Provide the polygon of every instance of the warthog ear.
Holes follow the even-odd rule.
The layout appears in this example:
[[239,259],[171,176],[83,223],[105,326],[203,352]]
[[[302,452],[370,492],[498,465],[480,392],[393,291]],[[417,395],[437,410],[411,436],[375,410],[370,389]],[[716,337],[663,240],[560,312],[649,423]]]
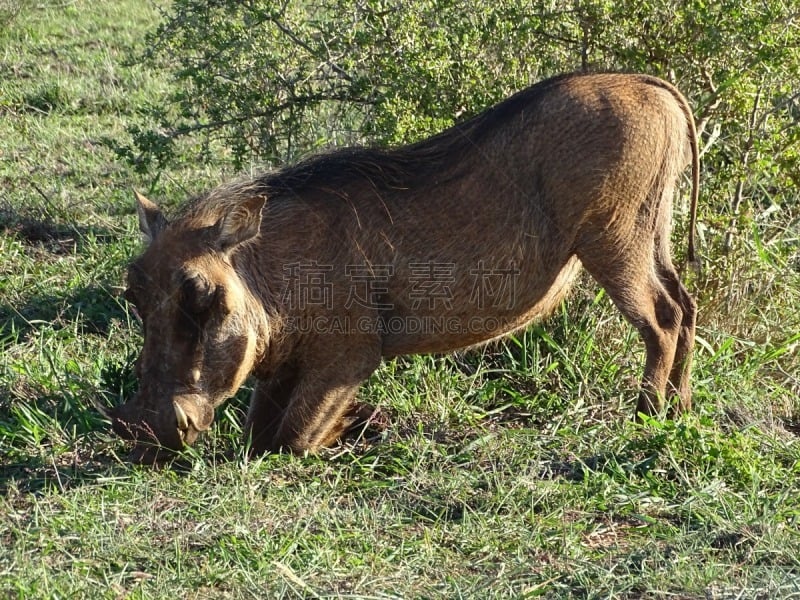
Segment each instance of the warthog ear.
[[169,224],[163,214],[156,204],[151,201],[135,190],[134,192],[139,220],[139,226],[146,239],[147,243],[152,243],[155,239],[166,227]]
[[217,243],[220,250],[226,252],[241,244],[250,240],[257,236],[259,232],[262,218],[261,213],[266,200],[265,196],[255,196],[247,199],[239,203],[220,219],[215,226],[218,233]]

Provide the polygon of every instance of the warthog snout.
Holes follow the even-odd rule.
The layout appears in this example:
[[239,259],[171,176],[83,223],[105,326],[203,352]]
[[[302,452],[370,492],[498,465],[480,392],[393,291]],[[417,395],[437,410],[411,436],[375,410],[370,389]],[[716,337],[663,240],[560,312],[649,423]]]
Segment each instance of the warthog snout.
[[199,433],[208,429],[212,425],[214,415],[212,406],[208,401],[198,395],[185,395],[175,398],[173,402],[178,434],[183,444],[190,445],[195,442]]
[[125,439],[134,442],[134,448],[131,454],[131,460],[142,463],[155,463],[194,443],[201,432],[209,428],[213,420],[213,408],[204,398],[196,394],[185,394],[159,403],[165,405],[171,402],[172,410],[145,407],[141,396],[136,396],[127,403],[110,410],[108,415],[112,422],[113,431]]

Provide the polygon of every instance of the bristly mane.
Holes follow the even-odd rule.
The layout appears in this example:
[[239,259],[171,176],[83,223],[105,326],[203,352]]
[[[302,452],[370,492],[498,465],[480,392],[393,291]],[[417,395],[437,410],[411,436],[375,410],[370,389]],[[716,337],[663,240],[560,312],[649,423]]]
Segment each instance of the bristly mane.
[[440,184],[458,177],[464,169],[473,168],[464,158],[489,135],[524,110],[534,109],[543,95],[556,85],[577,75],[567,74],[543,81],[516,94],[483,112],[432,137],[410,145],[389,149],[366,147],[348,147],[312,156],[278,171],[265,173],[255,178],[225,184],[193,200],[185,208],[184,217],[189,219],[209,213],[221,214],[229,207],[247,197],[262,195],[272,198],[290,199],[309,190],[336,189],[358,180],[367,181],[377,189],[405,189],[422,185]]
[[541,96],[558,83],[575,75],[563,75],[539,83],[516,94],[479,114],[436,135],[410,145],[389,149],[362,147],[349,147],[313,156],[277,172],[264,174],[257,179],[272,193],[299,193],[310,188],[335,188],[356,179],[367,179],[378,188],[406,188],[422,183],[426,185],[456,176],[463,158],[490,133],[525,109],[534,107]]

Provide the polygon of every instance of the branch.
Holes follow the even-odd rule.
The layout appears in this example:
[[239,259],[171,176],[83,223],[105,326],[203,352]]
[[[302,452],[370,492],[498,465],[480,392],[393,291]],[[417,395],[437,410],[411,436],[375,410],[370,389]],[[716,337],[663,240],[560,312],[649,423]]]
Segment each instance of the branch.
[[698,139],[702,136],[714,112],[722,102],[722,95],[720,94],[718,86],[714,82],[711,73],[709,72],[708,65],[704,64],[701,70],[701,73],[706,83],[712,101],[703,108],[701,118],[696,122],[696,127]]
[[[306,42],[298,37],[289,27],[276,18],[270,16],[270,21],[285,35],[294,43],[304,49],[311,56],[317,56],[315,49]],[[328,59],[323,59],[323,63],[331,67],[332,70],[348,81],[352,81],[352,76],[333,61],[329,50],[325,41],[323,40],[323,44],[328,55]]]
[[311,94],[293,98],[264,111],[251,112],[246,114],[218,121],[179,126],[169,129],[166,136],[170,138],[175,138],[206,130],[213,130],[250,121],[254,119],[271,119],[281,113],[298,105],[312,104],[329,101],[334,102],[344,102],[365,105],[375,105],[377,100],[344,95]]

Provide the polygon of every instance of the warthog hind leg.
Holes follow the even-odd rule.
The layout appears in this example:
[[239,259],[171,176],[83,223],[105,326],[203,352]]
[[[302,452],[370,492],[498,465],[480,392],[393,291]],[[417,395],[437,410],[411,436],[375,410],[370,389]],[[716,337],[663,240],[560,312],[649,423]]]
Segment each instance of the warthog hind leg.
[[675,402],[671,404],[671,409],[676,413],[687,411],[691,409],[691,390],[690,381],[697,309],[696,303],[680,280],[670,261],[665,264],[659,264],[659,277],[671,297],[680,307],[682,314],[677,345],[669,380],[668,394],[675,396]]
[[655,415],[663,409],[674,361],[679,353],[684,359],[688,353],[686,345],[691,342],[684,331],[683,347],[679,348],[679,342],[684,325],[684,311],[657,274],[651,245],[633,245],[636,251],[622,250],[615,255],[607,250],[587,252],[579,255],[586,269],[606,290],[612,300],[625,317],[637,328],[645,344],[646,359],[641,391],[637,405],[637,414]]

